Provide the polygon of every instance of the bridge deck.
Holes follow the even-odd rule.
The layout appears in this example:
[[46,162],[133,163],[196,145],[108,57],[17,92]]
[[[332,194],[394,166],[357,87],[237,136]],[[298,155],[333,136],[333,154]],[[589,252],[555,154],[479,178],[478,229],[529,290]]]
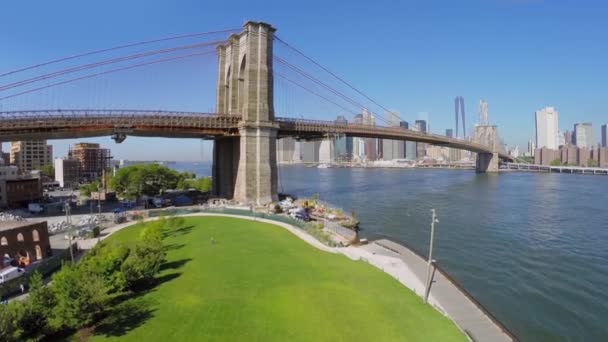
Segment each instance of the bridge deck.
[[[50,139],[62,139],[112,135],[116,133],[135,136],[174,137],[183,138],[210,138],[226,136],[238,136],[241,115],[233,114],[139,110],[89,110],[50,110],[7,112],[0,112],[0,141]],[[467,150],[478,153],[489,153],[494,152],[484,145],[465,140],[450,138],[445,136],[410,130],[399,127],[386,127],[328,121],[310,120],[287,118],[276,118],[279,130],[278,137],[291,136],[304,139],[318,139],[323,137],[340,135],[356,137],[414,141]],[[502,159],[512,159],[507,155],[499,154]]]

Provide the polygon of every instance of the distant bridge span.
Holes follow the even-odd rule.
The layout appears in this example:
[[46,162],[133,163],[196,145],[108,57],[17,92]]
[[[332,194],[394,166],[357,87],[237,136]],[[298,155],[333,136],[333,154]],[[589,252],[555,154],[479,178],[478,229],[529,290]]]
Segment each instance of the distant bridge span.
[[[88,137],[108,136],[114,134],[122,134],[129,136],[184,138],[215,138],[239,136],[239,124],[242,115],[193,112],[138,110],[90,110],[51,110],[0,112],[0,141],[52,139],[68,139]],[[275,122],[278,126],[278,137],[294,137],[304,139],[319,139],[324,137],[344,135],[356,137],[414,141],[483,153],[491,152],[490,148],[484,145],[468,141],[396,127],[387,127],[325,121],[288,118],[276,118]],[[501,159],[511,160],[509,156],[500,154]]]

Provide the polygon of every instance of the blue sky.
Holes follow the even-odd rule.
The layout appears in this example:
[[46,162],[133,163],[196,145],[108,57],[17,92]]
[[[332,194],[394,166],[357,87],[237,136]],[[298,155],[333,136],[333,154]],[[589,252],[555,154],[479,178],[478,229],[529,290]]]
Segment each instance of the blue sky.
[[[247,20],[261,20],[274,24],[279,36],[314,58],[364,91],[386,107],[397,109],[406,120],[415,120],[422,111],[428,113],[432,130],[439,133],[454,126],[453,98],[459,94],[465,98],[468,125],[477,120],[477,103],[481,98],[488,100],[490,121],[498,125],[505,142],[524,147],[528,139],[534,137],[534,111],[545,106],[555,106],[560,114],[560,129],[571,129],[574,122],[592,122],[599,138],[599,126],[608,122],[608,43],[608,4],[600,1],[497,0],[443,1],[188,1],[106,1],[11,1],[3,3],[0,18],[2,23],[0,73],[55,58],[121,44],[187,33],[239,27]],[[158,108],[206,111],[213,108],[212,80],[203,81],[187,76],[179,84],[159,76],[168,91],[162,92],[145,81],[129,89],[129,101],[123,98],[122,103],[143,108]],[[109,138],[93,139],[111,147],[116,158],[193,160],[210,157],[209,145],[193,140],[129,138],[123,145],[115,145]],[[54,141],[56,156],[62,156],[73,141]],[[187,72],[181,69],[198,65],[185,63],[183,67],[168,68],[167,72]],[[214,65],[212,60],[204,67],[206,75],[212,75]],[[48,96],[76,96],[68,91]],[[100,86],[88,85],[93,91]],[[106,106],[112,98],[104,98]]]

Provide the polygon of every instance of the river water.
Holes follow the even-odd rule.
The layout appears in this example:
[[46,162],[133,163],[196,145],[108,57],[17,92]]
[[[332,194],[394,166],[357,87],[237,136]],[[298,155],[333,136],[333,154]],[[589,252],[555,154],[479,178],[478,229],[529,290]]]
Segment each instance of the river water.
[[279,168],[279,190],[302,197],[318,193],[321,199],[356,215],[361,221],[364,235],[371,238],[382,237],[405,243],[423,254],[427,254],[430,231],[430,208],[436,209],[440,222],[436,227],[434,258],[469,292],[523,341],[608,341],[608,177],[562,174],[508,173],[482,175],[466,170],[329,168],[325,169],[297,166]]

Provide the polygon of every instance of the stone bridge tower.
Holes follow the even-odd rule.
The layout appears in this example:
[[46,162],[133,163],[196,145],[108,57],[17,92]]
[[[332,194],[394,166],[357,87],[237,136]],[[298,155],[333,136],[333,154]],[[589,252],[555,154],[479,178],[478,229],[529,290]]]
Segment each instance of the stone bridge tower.
[[242,203],[264,204],[278,199],[277,190],[276,140],[278,127],[274,120],[273,93],[273,38],[275,30],[270,24],[252,21],[245,23],[242,33],[230,36],[228,44],[219,46],[217,51],[219,64],[218,71],[216,109],[218,113],[242,115],[242,120],[239,124],[239,137],[217,139],[214,144],[213,161],[213,184],[215,194],[222,197],[233,198]]
[[475,126],[475,135],[474,142],[490,147],[492,153],[478,153],[476,163],[476,172],[480,173],[493,172],[499,172],[498,140],[497,127],[492,125],[486,126]]

